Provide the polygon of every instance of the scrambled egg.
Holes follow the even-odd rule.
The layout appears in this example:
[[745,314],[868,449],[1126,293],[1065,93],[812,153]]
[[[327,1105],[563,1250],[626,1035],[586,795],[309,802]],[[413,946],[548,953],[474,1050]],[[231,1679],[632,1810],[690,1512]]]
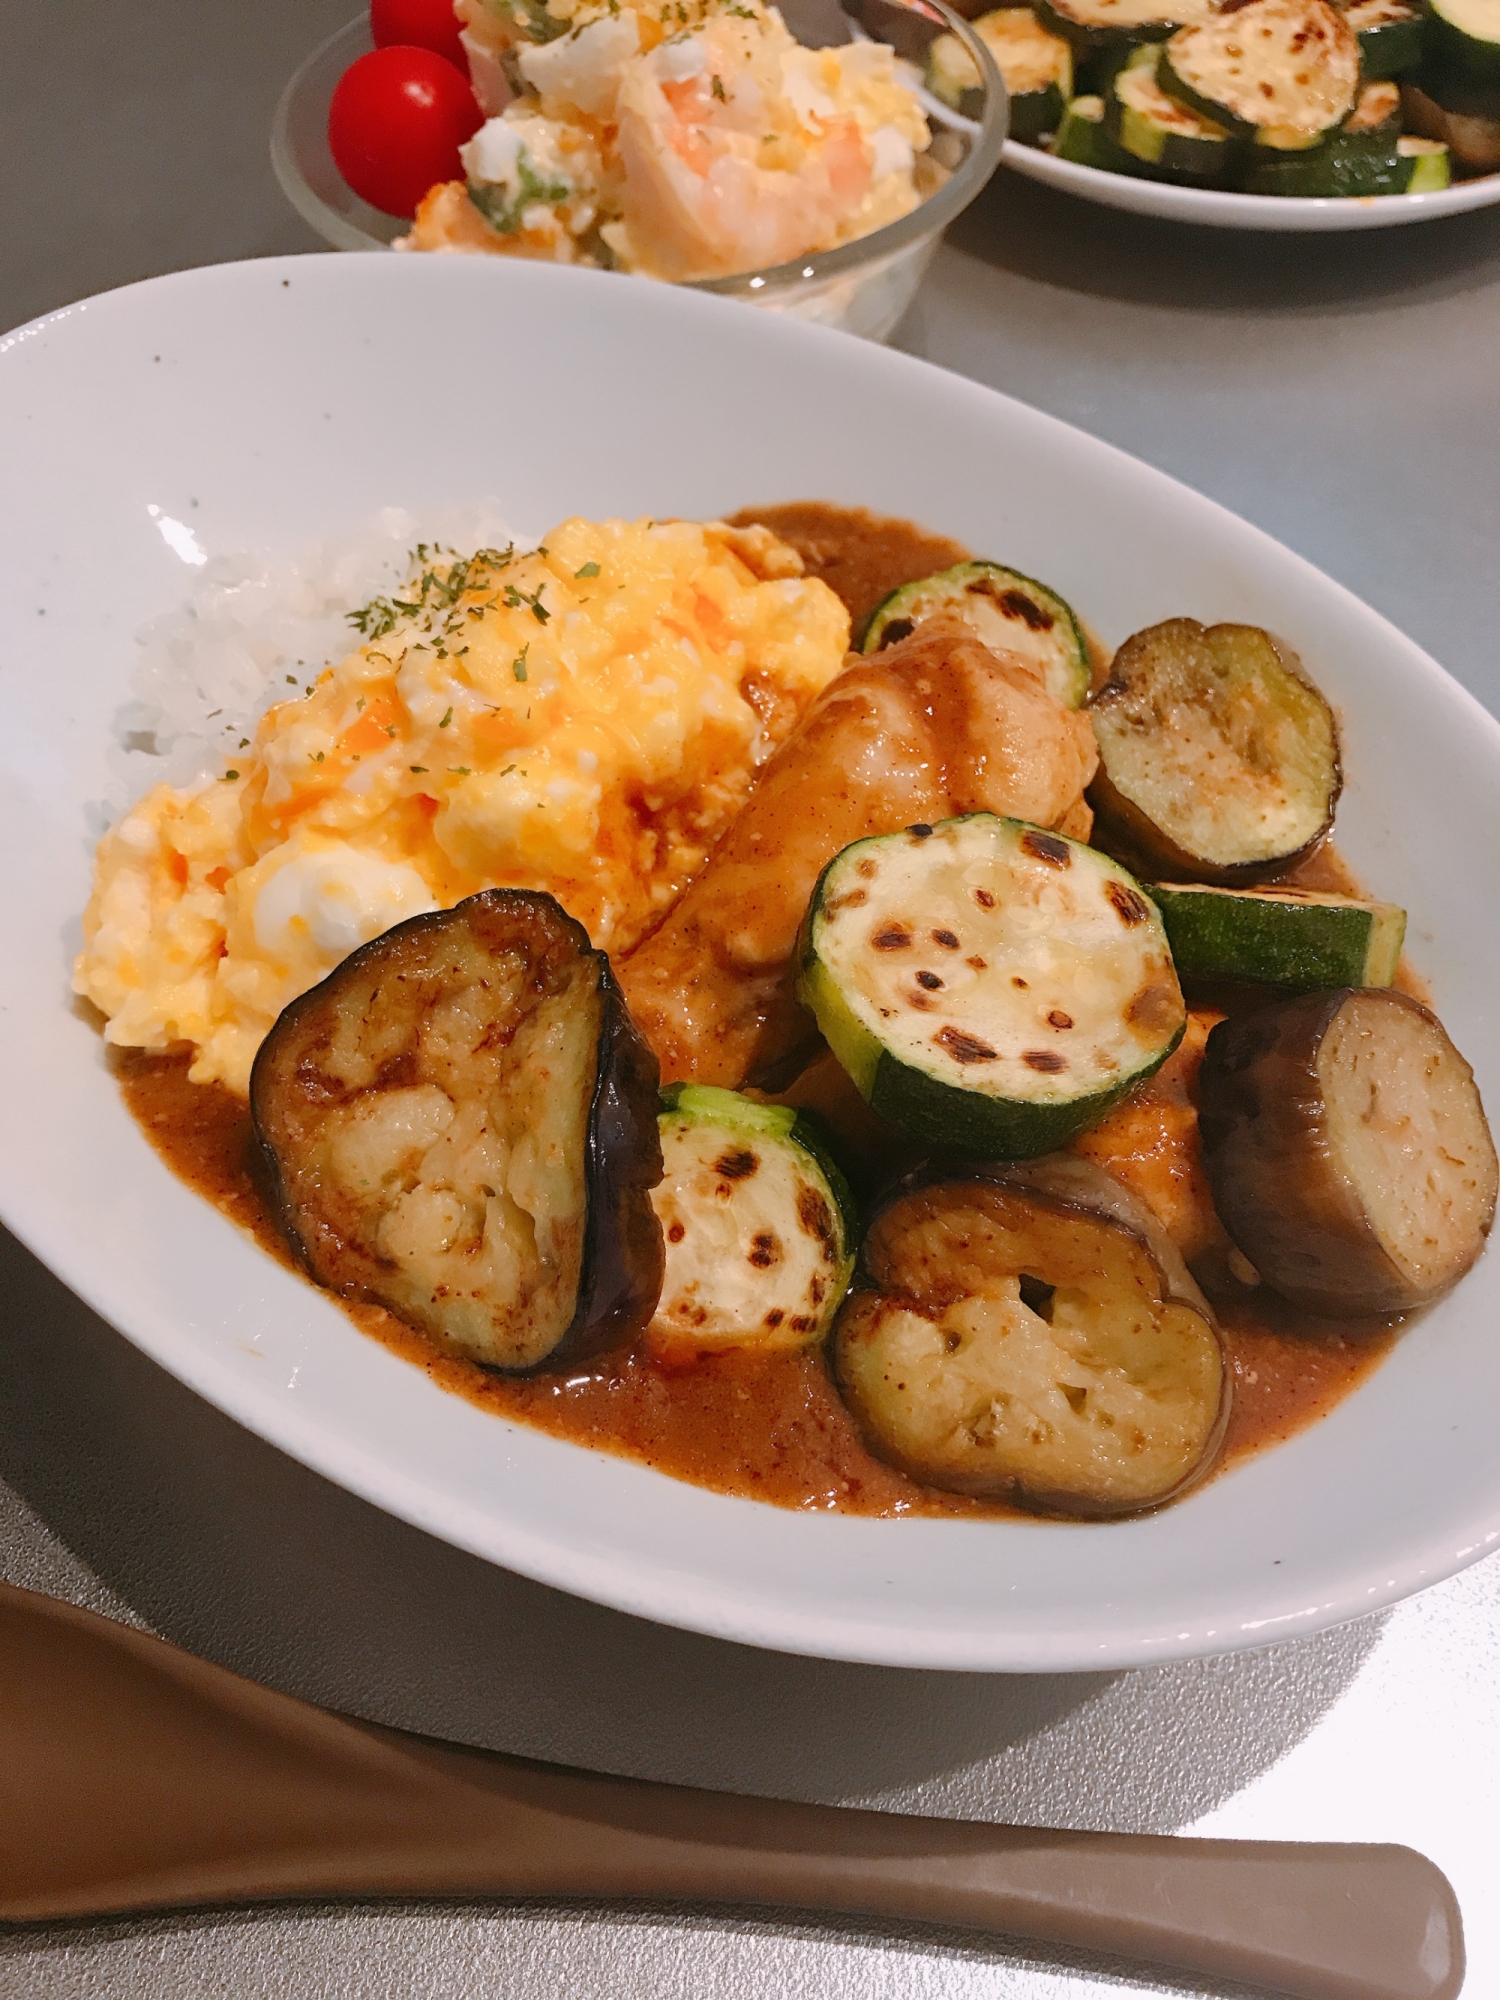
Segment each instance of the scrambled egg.
[[549,890],[605,950],[628,951],[674,901],[745,797],[755,773],[842,664],[850,629],[844,606],[770,531],[683,522],[572,521],[530,554],[485,549],[463,562],[418,550],[428,565],[398,598],[379,599],[354,616],[365,640],[300,698],[269,709],[237,767],[185,790],[159,784],[101,842],[74,985],[108,1016],[108,1040],[149,1050],[194,1043],[193,1078],[245,1093],[255,1052],[279,1012],[359,945],[400,921],[494,885]]

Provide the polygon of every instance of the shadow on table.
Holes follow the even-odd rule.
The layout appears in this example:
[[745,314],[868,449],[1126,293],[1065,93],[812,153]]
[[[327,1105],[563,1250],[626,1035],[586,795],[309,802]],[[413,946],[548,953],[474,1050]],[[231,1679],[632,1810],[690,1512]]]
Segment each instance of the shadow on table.
[[[391,1518],[283,1456],[197,1398],[100,1321],[6,1234],[0,1231],[0,1475],[116,1598],[177,1644],[304,1698],[391,1724],[547,1759],[706,1786],[1042,1824],[1169,1830],[1195,1820],[1277,1762],[1339,1698],[1379,1640],[1378,1619],[1263,1652],[1117,1674],[1038,1676],[948,1675],[807,1660],[685,1634],[574,1599],[491,1566]],[[11,1581],[80,1596],[90,1588],[17,1508],[0,1526],[0,1558]]]
[[1064,290],[1201,312],[1373,310],[1390,303],[1449,296],[1500,275],[1500,208],[1381,230],[1302,235],[1261,233],[1174,223],[1100,207],[1001,169],[947,233],[948,245],[986,263]]

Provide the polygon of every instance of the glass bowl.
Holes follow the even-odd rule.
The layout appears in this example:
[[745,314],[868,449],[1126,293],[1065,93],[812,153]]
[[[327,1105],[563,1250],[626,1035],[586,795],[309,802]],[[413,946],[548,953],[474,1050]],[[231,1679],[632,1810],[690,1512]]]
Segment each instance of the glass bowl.
[[[962,117],[926,93],[919,93],[933,133],[932,147],[919,160],[932,185],[911,213],[853,242],[758,271],[690,282],[689,288],[725,295],[883,341],[908,307],[944,229],[982,189],[999,162],[1009,119],[1004,85],[992,56],[967,23],[940,0],[846,0],[831,14],[837,32],[825,33],[831,11],[789,4],[782,11],[795,35],[810,46],[855,35],[884,42],[920,70],[929,42],[946,31],[960,38],[980,75],[982,100],[978,118]],[[367,251],[387,248],[411,226],[366,204],[345,184],[328,149],[327,118],[332,92],[346,68],[373,45],[363,14],[330,37],[305,60],[287,84],[276,109],[271,134],[272,164],[284,192],[310,226],[335,249]]]

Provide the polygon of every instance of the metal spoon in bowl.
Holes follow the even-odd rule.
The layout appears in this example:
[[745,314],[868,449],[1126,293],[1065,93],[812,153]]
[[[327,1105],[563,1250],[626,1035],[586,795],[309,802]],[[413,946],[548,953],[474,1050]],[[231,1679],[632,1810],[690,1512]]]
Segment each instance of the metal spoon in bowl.
[[749,1905],[964,1926],[1042,1944],[1081,1948],[1314,2000],[1454,2000],[1463,1981],[1460,1911],[1446,1878],[1423,1856],[1402,1846],[1240,1842],[1039,1830],[796,1804],[616,1778],[457,1746],[338,1716],[254,1684],[149,1635],[43,1596],[0,1584],[0,1921],[76,1918],[150,1908],[333,1896],[577,1897]]

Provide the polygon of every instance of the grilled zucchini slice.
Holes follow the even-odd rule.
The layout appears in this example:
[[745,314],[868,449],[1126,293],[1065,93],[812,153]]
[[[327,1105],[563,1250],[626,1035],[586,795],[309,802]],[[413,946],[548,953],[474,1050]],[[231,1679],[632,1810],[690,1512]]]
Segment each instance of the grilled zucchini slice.
[[1204,1475],[1217,1456],[1229,1414],[1230,1377],[1212,1315],[1175,1249],[1147,1208],[1098,1166],[1075,1158],[1055,1157],[1020,1166],[921,1170],[899,1186],[871,1223],[857,1280],[834,1335],[836,1381],[873,1450],[925,1484],[1051,1512],[1104,1518],[1158,1506]]
[[1452,1287],[1478,1258],[1493,1221],[1498,1184],[1496,1154],[1472,1071],[1431,1011],[1403,993],[1380,988],[1307,995],[1221,1023],[1209,1035],[1199,1079],[1201,1134],[1216,1207],[1235,1244],[1269,1286],[1306,1310],[1335,1317],[1403,1312],[1431,1303]]
[[1242,183],[1246,191],[1272,195],[1317,198],[1358,197],[1405,192],[1414,172],[1413,164],[1399,153],[1401,103],[1399,86],[1388,80],[1366,85],[1347,123],[1311,145],[1298,136],[1294,145],[1253,147]]
[[1139,50],[1117,73],[1105,103],[1105,130],[1124,151],[1153,171],[1155,177],[1182,183],[1203,183],[1221,179],[1230,161],[1230,139],[1226,129],[1165,94],[1156,79],[1161,47],[1155,44]]
[[1144,43],[1163,41],[1187,24],[1208,19],[1214,11],[1213,0],[1035,0],[1036,15],[1046,29],[1067,39],[1080,57],[1120,50]]
[[1344,14],[1358,41],[1362,73],[1366,83],[1391,79],[1420,62],[1423,49],[1423,14],[1406,0],[1352,0]]
[[1247,884],[1282,873],[1319,843],[1330,828],[1341,783],[1336,723],[1328,704],[1303,673],[1296,656],[1260,628],[1225,624],[1207,628],[1192,619],[1173,619],[1132,636],[1119,650],[1091,711],[1102,763],[1088,794],[1101,822],[1101,836],[1149,876],[1229,886]]
[[805,1111],[757,1102],[718,1087],[677,1084],[663,1092],[659,1124],[665,1173],[652,1198],[666,1244],[665,1276],[647,1341],[658,1354],[689,1357],[733,1349],[769,1352],[800,1348],[822,1341],[842,1300],[853,1267],[856,1217],[852,1196],[817,1119]]
[[[1009,105],[1009,137],[1027,142],[1056,129],[1073,89],[1072,47],[1065,38],[1046,30],[1029,7],[1006,7],[987,13],[972,21],[973,32],[986,44],[1004,78]],[[965,116],[980,116],[983,94],[975,65],[955,35],[936,36],[927,53],[926,85],[930,92]]]
[[1179,886],[1160,884],[1147,889],[1161,914],[1178,975],[1183,981],[1230,981],[1275,985],[1297,990],[1390,986],[1398,969],[1407,913],[1396,905],[1298,889],[1235,890],[1203,885]]
[[1426,23],[1423,52],[1426,63],[1500,92],[1500,0],[1426,0]]
[[1266,145],[1290,138],[1314,139],[1340,125],[1354,108],[1360,82],[1360,54],[1354,31],[1329,0],[1249,0],[1247,4],[1179,32],[1167,45],[1157,76],[1164,91],[1234,133]]
[[923,619],[947,613],[962,618],[991,649],[1018,655],[1038,665],[1049,689],[1066,708],[1081,708],[1088,693],[1091,671],[1087,644],[1076,615],[1064,599],[1036,580],[991,561],[969,561],[899,588],[878,604],[865,631],[863,652],[872,654],[907,637]]
[[1109,134],[1105,125],[1105,101],[1100,95],[1075,97],[1065,109],[1053,149],[1055,157],[1102,171],[1139,175],[1143,172],[1142,164],[1125,152]]
[[1014,819],[976,814],[855,843],[836,856],[819,879],[799,943],[799,995],[867,1103],[888,1122],[937,1147],[995,1158],[1027,1158],[1061,1147],[1164,1061],[1184,1033],[1186,1011],[1157,911],[1123,867],[1092,847]]
[[571,1361],[634,1336],[652,1316],[661,1283],[663,1247],[649,1192],[660,1177],[656,1061],[634,1027],[604,956],[550,895],[497,888],[399,925],[353,953],[326,980],[290,1004],[264,1041],[251,1074],[251,1109],[281,1224],[312,1277],[347,1297],[377,1301],[457,1354],[498,1369],[523,1371]]

